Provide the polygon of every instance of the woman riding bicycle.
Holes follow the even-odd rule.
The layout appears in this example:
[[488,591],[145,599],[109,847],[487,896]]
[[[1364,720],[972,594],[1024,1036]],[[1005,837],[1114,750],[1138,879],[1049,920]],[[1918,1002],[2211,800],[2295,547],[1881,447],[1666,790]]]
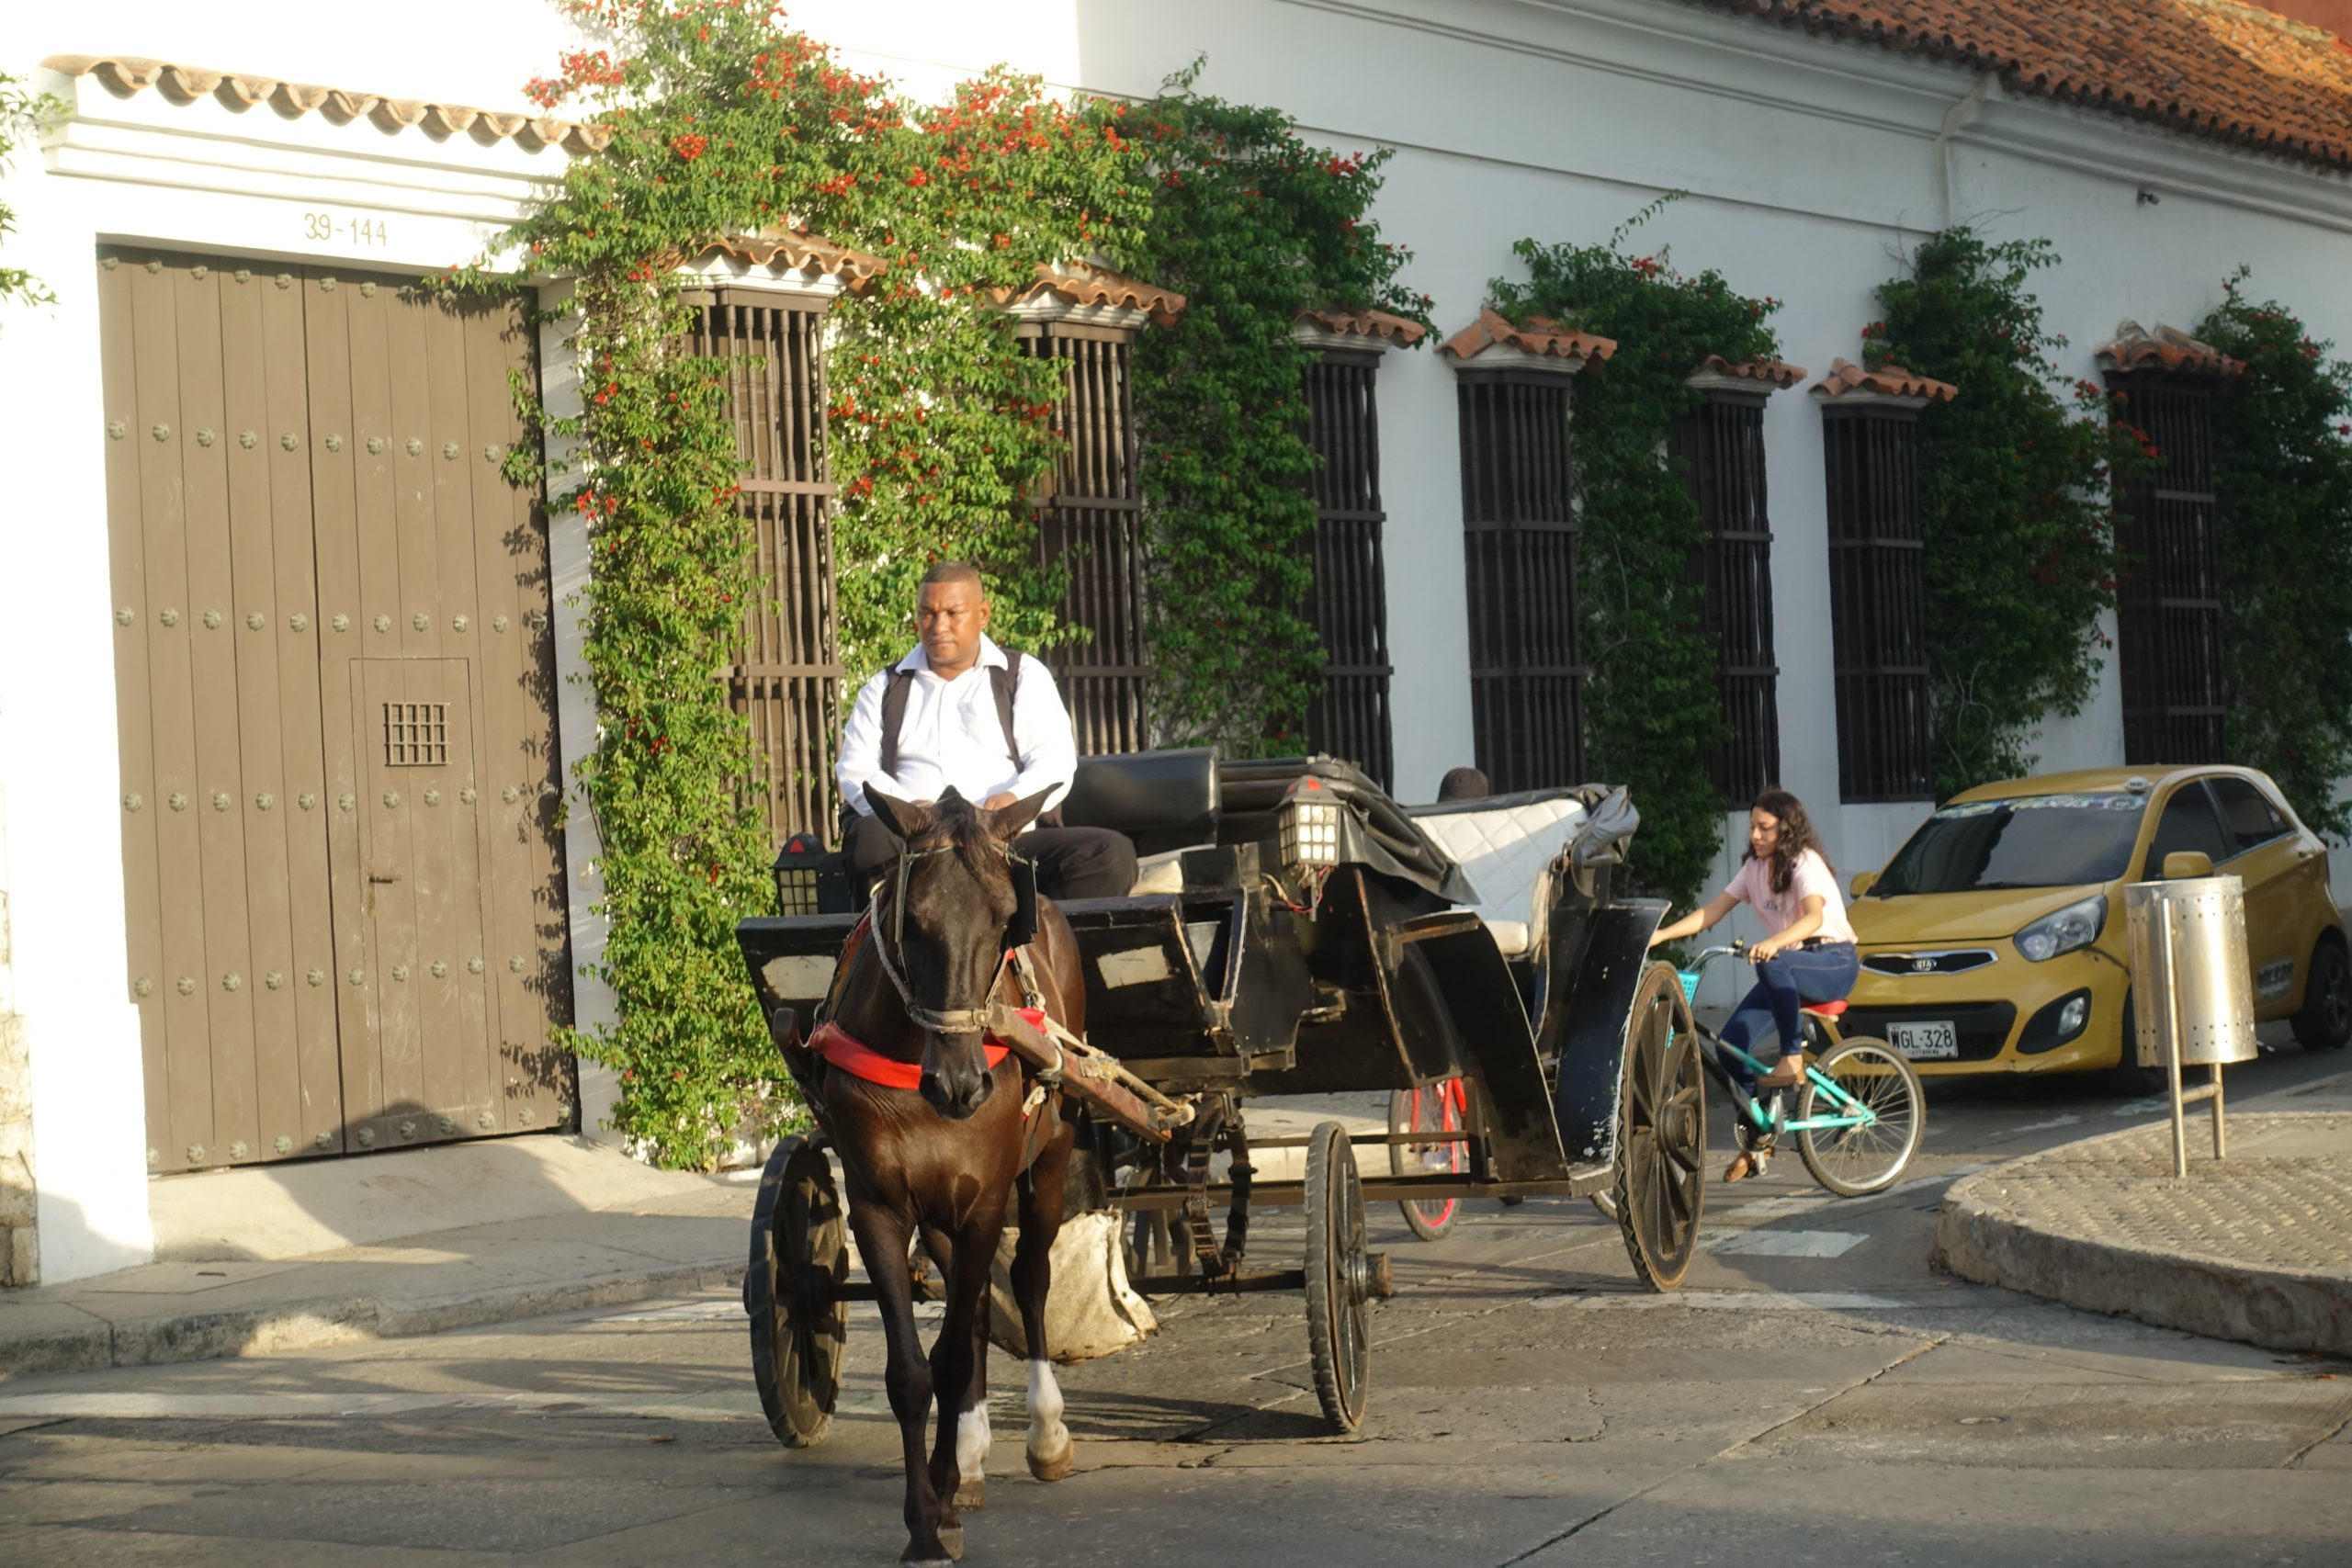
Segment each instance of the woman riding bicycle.
[[[1796,1087],[1804,1082],[1802,1006],[1844,998],[1860,975],[1855,940],[1830,864],[1800,800],[1784,790],[1771,789],[1760,795],[1750,808],[1748,850],[1737,876],[1706,906],[1660,929],[1651,940],[1652,948],[1710,930],[1742,901],[1754,907],[1770,933],[1747,951],[1758,978],[1720,1033],[1723,1043],[1747,1052],[1768,1029],[1777,1032],[1781,1055],[1776,1069],[1759,1081],[1738,1055],[1724,1052],[1722,1061],[1748,1092]],[[1728,1183],[1763,1173],[1760,1153],[1743,1148],[1723,1175]]]

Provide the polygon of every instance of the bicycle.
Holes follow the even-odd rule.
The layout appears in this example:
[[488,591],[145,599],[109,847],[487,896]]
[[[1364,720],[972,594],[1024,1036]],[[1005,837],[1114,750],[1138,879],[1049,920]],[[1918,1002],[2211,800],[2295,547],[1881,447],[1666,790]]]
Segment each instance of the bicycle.
[[[1897,1179],[1917,1148],[1924,1131],[1924,1091],[1911,1063],[1882,1039],[1841,1036],[1837,1021],[1848,1009],[1841,1000],[1802,1007],[1808,1064],[1791,1115],[1784,1089],[1752,1096],[1738,1085],[1721,1059],[1728,1052],[1762,1077],[1770,1067],[1690,1019],[1703,1068],[1724,1089],[1736,1109],[1736,1135],[1760,1177],[1780,1136],[1793,1134],[1804,1167],[1821,1186],[1837,1196],[1854,1197],[1883,1191]],[[1679,971],[1686,1002],[1690,1000],[1709,963],[1747,951],[1744,942],[1702,950],[1690,969]]]
[[[1463,1173],[1466,1163],[1465,1143],[1460,1135],[1469,1130],[1465,1081],[1456,1077],[1426,1087],[1391,1091],[1387,1121],[1392,1138],[1408,1134],[1437,1134],[1428,1144],[1390,1142],[1389,1153],[1392,1174]],[[1458,1214],[1461,1199],[1399,1200],[1398,1207],[1410,1229],[1422,1240],[1436,1241],[1451,1229]]]

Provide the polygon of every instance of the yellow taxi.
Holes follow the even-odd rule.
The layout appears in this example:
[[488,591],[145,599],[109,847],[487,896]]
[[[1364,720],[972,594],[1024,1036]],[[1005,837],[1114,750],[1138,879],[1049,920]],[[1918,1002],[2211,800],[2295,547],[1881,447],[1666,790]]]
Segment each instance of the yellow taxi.
[[2126,883],[2160,878],[2169,854],[2202,853],[2217,873],[2243,878],[2258,1020],[2287,1019],[2306,1048],[2341,1048],[2352,1035],[2352,969],[2323,840],[2301,825],[2266,774],[2233,766],[2167,770],[2105,770],[2051,774],[1973,788],[1930,814],[1882,871],[1855,876],[1850,911],[1862,968],[1842,1026],[1847,1033],[1884,1038],[1927,1075],[2115,1069],[2138,1088],[2162,1082],[2134,1064],[2123,891]]

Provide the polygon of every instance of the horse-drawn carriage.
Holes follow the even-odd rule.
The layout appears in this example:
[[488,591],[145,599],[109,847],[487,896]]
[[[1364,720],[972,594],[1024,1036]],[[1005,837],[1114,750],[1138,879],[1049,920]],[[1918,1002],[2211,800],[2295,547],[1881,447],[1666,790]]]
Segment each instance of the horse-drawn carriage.
[[[1611,875],[1639,820],[1622,790],[1564,788],[1428,807],[1401,807],[1351,766],[1322,758],[1221,763],[1204,750],[1087,760],[1063,807],[1066,821],[1126,832],[1142,859],[1131,895],[1061,904],[1081,963],[1087,1043],[999,1003],[989,1030],[1090,1107],[1082,1139],[1110,1201],[1133,1216],[1135,1282],[1145,1293],[1302,1289],[1317,1396],[1334,1427],[1352,1431],[1365,1408],[1368,1302],[1387,1291],[1386,1257],[1366,1247],[1364,1200],[1605,1195],[1639,1274],[1657,1290],[1679,1284],[1695,1246],[1704,1137],[1703,1085],[1682,987],[1645,953],[1664,905],[1611,898]],[[818,1139],[787,1139],[763,1179],[745,1293],[761,1395],[777,1436],[796,1447],[821,1435],[833,1405],[848,1302],[874,1292],[849,1280],[842,1206]],[[788,852],[777,863],[785,916],[744,921],[737,933],[764,1010],[797,1076],[808,1072],[801,1032],[827,1006],[840,958],[866,906],[821,853]],[[1303,1180],[1258,1180],[1250,1156],[1283,1140],[1250,1140],[1246,1107],[1255,1097],[1419,1089],[1457,1079],[1466,1114],[1459,1129],[1351,1136],[1334,1120],[1306,1137]],[[1304,1204],[1306,1253],[1298,1267],[1264,1268],[1248,1248],[1252,1207]],[[1461,1157],[1391,1159],[1360,1171],[1359,1145],[1427,1150],[1458,1143]]]

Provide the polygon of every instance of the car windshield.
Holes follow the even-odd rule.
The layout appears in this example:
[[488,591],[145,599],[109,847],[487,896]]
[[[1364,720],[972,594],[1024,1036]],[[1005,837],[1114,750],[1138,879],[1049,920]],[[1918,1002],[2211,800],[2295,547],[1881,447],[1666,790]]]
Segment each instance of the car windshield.
[[2007,888],[2052,887],[2103,883],[2124,875],[2142,825],[2146,797],[2130,793],[2105,792],[2031,796],[1954,804],[1936,811],[1904,845],[1870,892],[1874,897]]

